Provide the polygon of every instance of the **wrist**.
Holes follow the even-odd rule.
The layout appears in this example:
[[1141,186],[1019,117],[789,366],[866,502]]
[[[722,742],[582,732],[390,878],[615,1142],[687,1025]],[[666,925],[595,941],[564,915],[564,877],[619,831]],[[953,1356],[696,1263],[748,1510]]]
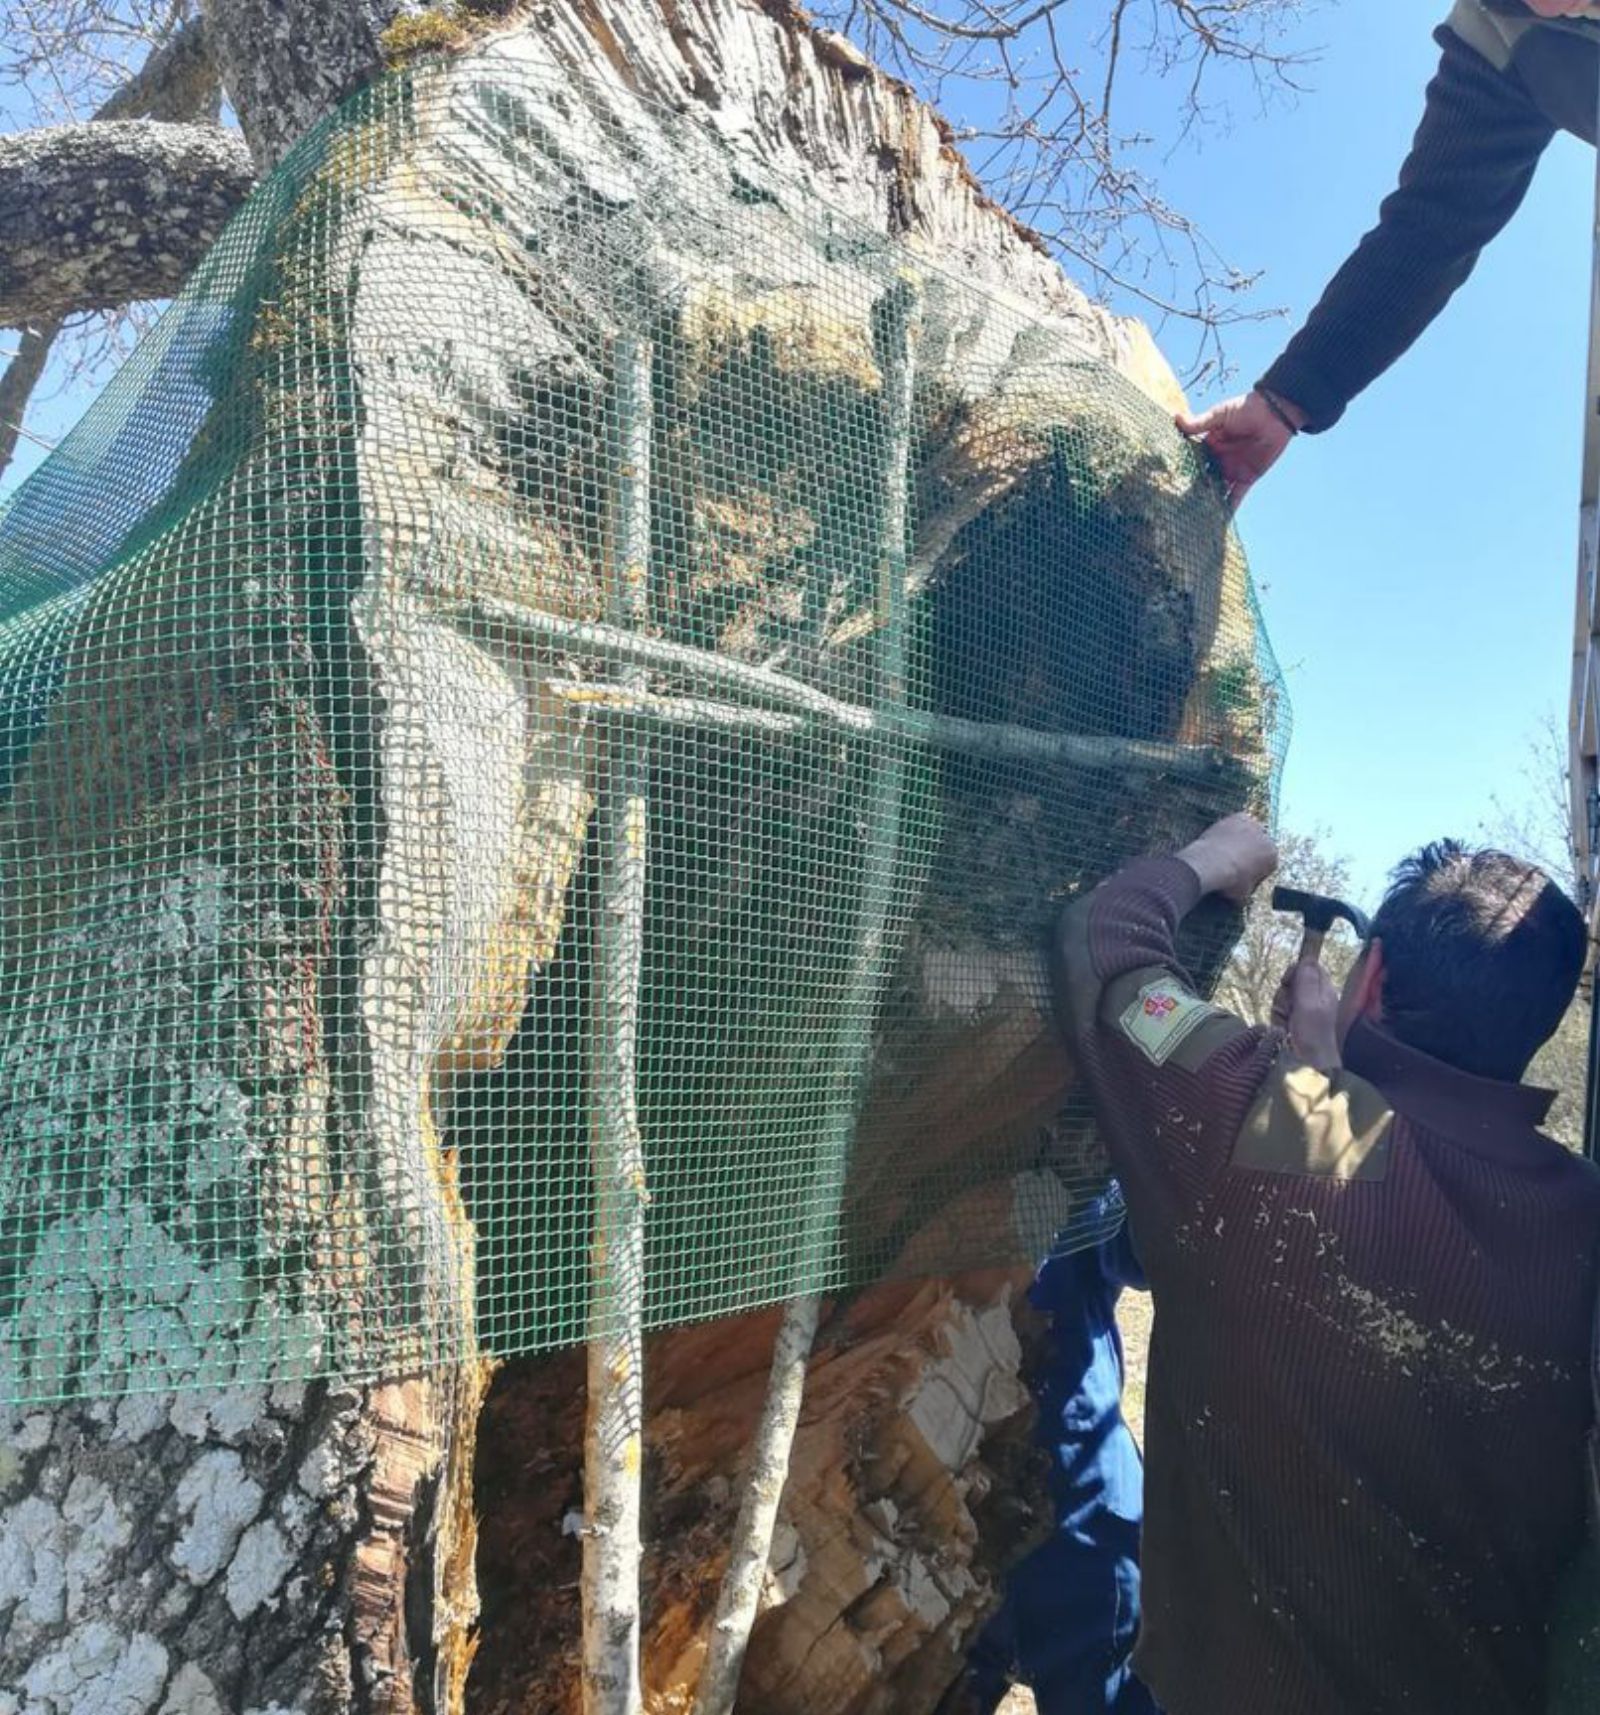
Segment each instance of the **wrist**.
[[1222,891],[1229,879],[1226,855],[1201,839],[1180,850],[1175,856],[1195,875],[1201,896]]
[[1299,1059],[1305,1064],[1324,1074],[1330,1074],[1339,1070],[1343,1064],[1334,1021],[1318,1024],[1307,1030],[1305,1021],[1291,1018],[1288,1032],[1291,1046]]
[[1291,400],[1272,389],[1259,385],[1256,391],[1271,413],[1291,436],[1297,436],[1304,430],[1309,422],[1309,415]]

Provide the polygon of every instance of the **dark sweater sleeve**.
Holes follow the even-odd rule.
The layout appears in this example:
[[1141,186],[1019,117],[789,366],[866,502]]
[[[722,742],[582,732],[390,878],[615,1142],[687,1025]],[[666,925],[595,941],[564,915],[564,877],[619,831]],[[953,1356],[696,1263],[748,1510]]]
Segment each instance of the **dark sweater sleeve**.
[[1198,997],[1176,954],[1178,925],[1200,900],[1199,880],[1181,859],[1166,857],[1136,861],[1064,914],[1057,971],[1061,1014],[1079,1071],[1093,1099],[1102,1137],[1127,1197],[1136,1236],[1151,1222],[1171,1223],[1223,1165],[1282,1044],[1281,1034],[1254,1028]]
[[1436,34],[1444,53],[1438,73],[1428,89],[1425,113],[1396,190],[1382,205],[1379,222],[1337,274],[1301,331],[1259,384],[1298,405],[1309,417],[1309,432],[1323,431],[1338,422],[1348,404],[1411,347],[1471,274],[1481,252],[1517,213],[1554,129],[1514,73],[1502,74],[1447,28]]

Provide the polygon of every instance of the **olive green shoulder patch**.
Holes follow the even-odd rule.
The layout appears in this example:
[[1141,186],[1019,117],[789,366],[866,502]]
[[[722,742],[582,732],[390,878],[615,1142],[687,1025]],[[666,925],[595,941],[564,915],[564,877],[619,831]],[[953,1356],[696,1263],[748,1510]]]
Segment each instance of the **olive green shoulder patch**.
[[1188,991],[1171,972],[1158,968],[1149,968],[1124,975],[1107,988],[1102,1016],[1117,1027],[1157,1068],[1171,1064],[1193,1071],[1228,1040],[1246,1030],[1242,1022]]
[[1239,1169],[1350,1181],[1382,1179],[1387,1173],[1394,1114],[1377,1090],[1344,1070],[1329,1075],[1299,1061],[1287,1048],[1277,1058],[1235,1144],[1231,1165]]

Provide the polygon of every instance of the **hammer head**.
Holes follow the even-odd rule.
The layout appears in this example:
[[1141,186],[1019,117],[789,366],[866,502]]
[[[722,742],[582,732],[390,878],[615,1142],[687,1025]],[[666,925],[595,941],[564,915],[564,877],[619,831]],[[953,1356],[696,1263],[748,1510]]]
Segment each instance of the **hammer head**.
[[1370,926],[1368,917],[1358,909],[1339,899],[1280,886],[1273,889],[1272,906],[1275,911],[1302,916],[1307,932],[1325,935],[1341,919],[1349,922],[1363,941],[1367,938]]

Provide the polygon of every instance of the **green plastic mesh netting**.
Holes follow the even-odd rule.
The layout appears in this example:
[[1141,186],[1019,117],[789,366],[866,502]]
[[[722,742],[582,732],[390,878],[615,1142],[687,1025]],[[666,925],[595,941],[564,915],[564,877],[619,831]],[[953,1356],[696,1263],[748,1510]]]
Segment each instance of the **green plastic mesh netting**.
[[[1069,318],[1039,319],[847,220],[692,125],[544,71],[528,56],[413,69],[364,93],[268,179],[106,393],[0,521],[0,1399],[41,1400],[179,1386],[373,1373],[568,1343],[631,1318],[658,1327],[884,1277],[1038,1256],[1104,1184],[1104,1166],[1051,1026],[1041,950],[1059,905],[1135,852],[1180,840],[1221,812],[1269,806],[1289,719],[1220,491],[1160,408],[1088,348]],[[1196,956],[1214,974],[1230,925],[1219,922]]]

